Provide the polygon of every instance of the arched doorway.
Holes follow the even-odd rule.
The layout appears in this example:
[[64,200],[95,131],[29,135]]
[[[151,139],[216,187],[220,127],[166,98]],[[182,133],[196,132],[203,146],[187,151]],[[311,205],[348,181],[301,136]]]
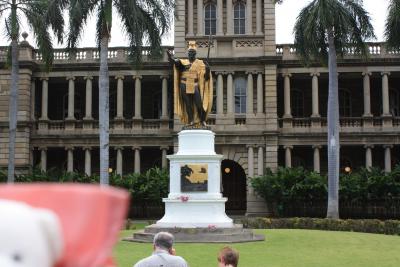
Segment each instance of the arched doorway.
[[222,190],[223,196],[228,198],[228,201],[226,203],[226,210],[228,214],[244,214],[246,211],[246,175],[243,169],[239,164],[234,161],[230,160],[223,160],[221,164],[222,182]]

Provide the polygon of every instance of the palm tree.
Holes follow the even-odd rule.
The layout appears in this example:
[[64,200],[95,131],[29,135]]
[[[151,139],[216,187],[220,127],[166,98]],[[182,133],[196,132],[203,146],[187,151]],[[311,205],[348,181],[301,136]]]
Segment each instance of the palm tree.
[[30,0],[0,0],[0,18],[2,21],[5,16],[5,32],[11,43],[9,50],[9,54],[11,57],[11,79],[9,109],[9,151],[8,174],[8,182],[13,184],[15,175],[15,145],[17,126],[18,100],[19,64],[19,46],[18,41],[20,34],[20,21],[24,16],[28,24],[33,31],[37,47],[47,67],[49,67],[53,60],[52,45],[52,41],[50,36],[49,29],[51,27],[60,43],[62,41],[63,27],[64,23],[61,11],[65,4],[63,0],[44,1]]
[[68,35],[68,48],[75,49],[83,31],[83,27],[91,14],[95,13],[97,17],[96,32],[96,37],[100,51],[99,92],[99,124],[100,146],[100,183],[107,185],[109,182],[109,176],[108,172],[109,164],[109,77],[107,60],[108,54],[108,46],[111,36],[112,19],[114,7],[121,18],[124,30],[128,38],[130,51],[129,55],[132,61],[137,64],[141,61],[143,45],[146,44],[150,45],[150,55],[155,57],[161,55],[161,36],[169,29],[171,21],[170,19],[173,12],[173,0],[139,0],[135,1],[127,0],[70,0],[69,14],[70,22],[70,27]]
[[400,49],[400,0],[390,0],[389,5],[388,18],[387,16],[385,27],[385,36],[387,44],[388,49]]
[[328,122],[328,199],[327,218],[339,218],[339,196],[338,192],[339,184],[339,120],[338,87],[337,55],[343,56],[350,47],[356,53],[364,55],[368,55],[368,48],[364,41],[375,37],[369,14],[362,6],[362,0],[314,0],[302,9],[298,17],[294,28],[295,40],[295,46],[300,57],[306,64],[315,61],[320,61],[325,64],[328,58],[329,78],[329,86],[327,118]]

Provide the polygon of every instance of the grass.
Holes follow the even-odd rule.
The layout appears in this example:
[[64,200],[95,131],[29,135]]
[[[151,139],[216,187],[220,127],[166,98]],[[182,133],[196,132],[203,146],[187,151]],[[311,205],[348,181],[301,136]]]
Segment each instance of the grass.
[[[231,245],[240,252],[239,267],[245,267],[369,267],[400,267],[400,237],[371,234],[344,232],[336,232],[305,230],[256,230],[256,232],[266,235],[266,241],[262,242],[234,244]],[[184,257],[192,267],[217,267],[216,259],[218,250],[225,244],[177,244],[175,247],[178,255]],[[152,245],[120,241],[114,249],[114,255],[119,267],[130,267],[140,259],[149,256],[152,250]],[[121,231],[121,237],[131,235],[133,231]]]

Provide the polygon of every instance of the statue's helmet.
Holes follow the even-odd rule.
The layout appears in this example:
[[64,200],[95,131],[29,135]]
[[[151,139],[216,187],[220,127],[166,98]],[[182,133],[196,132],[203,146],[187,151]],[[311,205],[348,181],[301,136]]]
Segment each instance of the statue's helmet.
[[189,41],[188,44],[188,51],[197,51],[197,48],[196,41]]

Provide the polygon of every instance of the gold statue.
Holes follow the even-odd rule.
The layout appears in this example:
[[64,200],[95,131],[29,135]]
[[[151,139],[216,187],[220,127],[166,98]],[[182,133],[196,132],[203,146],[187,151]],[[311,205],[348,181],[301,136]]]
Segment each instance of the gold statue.
[[197,49],[195,41],[189,41],[188,54],[188,59],[178,59],[174,58],[170,51],[167,51],[169,61],[174,64],[174,113],[178,115],[183,123],[190,126],[206,126],[206,120],[209,113],[211,111],[213,98],[213,84],[210,69],[207,61],[196,59],[196,53]]

